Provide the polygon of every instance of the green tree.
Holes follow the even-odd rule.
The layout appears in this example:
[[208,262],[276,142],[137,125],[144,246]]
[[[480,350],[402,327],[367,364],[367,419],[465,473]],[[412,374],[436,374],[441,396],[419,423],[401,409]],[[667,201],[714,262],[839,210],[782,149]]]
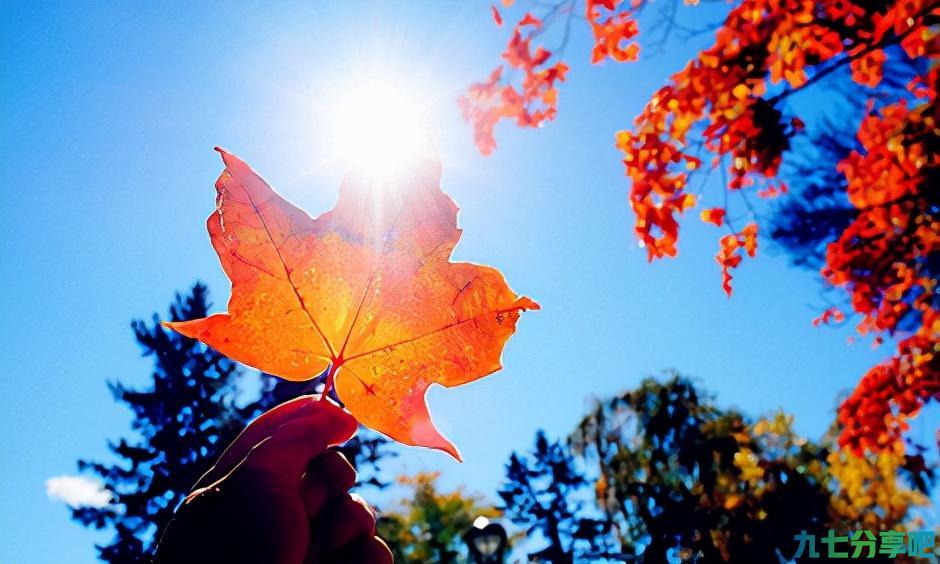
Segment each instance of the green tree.
[[773,562],[779,552],[790,557],[794,535],[803,530],[822,535],[828,520],[828,494],[822,473],[805,470],[815,461],[825,460],[828,452],[814,443],[783,442],[771,445],[751,432],[748,422],[740,413],[720,410],[687,379],[675,377],[662,384],[648,378],[638,389],[598,403],[581,422],[572,439],[573,450],[599,467],[597,496],[609,518],[620,526],[623,546],[653,561],[663,561],[673,554],[713,561],[744,562]]
[[[564,556],[551,556],[550,546],[536,553],[549,562],[587,561],[613,553],[599,553],[596,547],[613,546],[616,557],[660,562],[688,559],[704,562],[774,562],[793,557],[797,547],[794,537],[802,531],[823,537],[830,528],[842,534],[859,529],[880,531],[902,530],[911,525],[912,509],[926,502],[933,472],[920,456],[894,452],[858,456],[840,451],[835,442],[836,428],[817,443],[799,436],[792,430],[792,417],[780,412],[754,421],[733,410],[721,410],[688,379],[675,374],[663,383],[649,378],[636,389],[595,403],[565,444],[557,443],[555,460],[564,461],[565,477],[575,467],[594,485],[593,503],[576,503],[585,496],[579,489],[563,494],[568,504],[557,503],[516,522],[537,529],[547,518],[571,522],[560,541],[548,540],[570,551]],[[524,479],[540,474],[538,445],[531,458],[511,457],[506,489],[519,488]],[[525,517],[525,505],[505,496],[510,514]],[[579,549],[576,540],[587,531],[593,531],[593,542]],[[544,546],[546,535],[540,535],[534,544]]]
[[388,543],[395,556],[395,562],[400,564],[432,562],[442,564],[453,564],[467,562],[466,551],[462,537],[471,527],[478,517],[495,518],[500,516],[501,512],[485,501],[481,496],[468,494],[462,488],[448,493],[439,491],[437,485],[438,473],[420,473],[410,477],[400,477],[398,482],[407,488],[409,494],[379,518],[377,525],[377,535]]

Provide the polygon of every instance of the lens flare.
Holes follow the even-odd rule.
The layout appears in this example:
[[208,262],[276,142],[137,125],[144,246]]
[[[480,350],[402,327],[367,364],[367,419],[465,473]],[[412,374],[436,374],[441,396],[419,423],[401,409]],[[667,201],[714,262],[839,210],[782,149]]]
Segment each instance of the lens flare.
[[426,119],[427,106],[417,94],[391,81],[378,78],[371,78],[360,82],[344,93],[334,106],[333,113],[335,149],[339,158],[352,168],[363,171],[378,179],[386,179],[402,173],[416,157],[430,153],[431,145]]

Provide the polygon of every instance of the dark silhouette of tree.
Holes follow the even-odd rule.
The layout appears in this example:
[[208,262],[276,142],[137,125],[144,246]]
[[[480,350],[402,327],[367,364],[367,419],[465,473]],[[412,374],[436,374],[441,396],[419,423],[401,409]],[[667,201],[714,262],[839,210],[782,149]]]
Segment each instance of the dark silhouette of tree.
[[914,506],[925,503],[933,472],[920,457],[914,465],[903,452],[859,455],[834,449],[836,428],[817,444],[793,433],[792,418],[782,413],[753,421],[734,411],[720,409],[689,380],[675,374],[663,383],[648,378],[636,389],[596,403],[566,442],[551,442],[540,431],[530,457],[510,456],[505,489],[501,493],[512,521],[525,527],[534,546],[548,545],[529,556],[551,563],[618,561],[776,562],[792,558],[797,548],[795,537],[802,531],[822,537],[831,528],[843,533],[859,529],[886,530],[904,526]]
[[[859,151],[862,147],[856,135],[857,125],[850,116],[865,115],[865,98],[859,96],[858,89],[839,81],[829,81],[830,94],[837,103],[830,104],[837,109],[823,118],[808,139],[794,140],[794,153],[781,174],[788,180],[790,194],[774,207],[770,220],[770,235],[790,257],[794,265],[819,270],[825,263],[827,245],[838,239],[841,233],[857,218],[859,211],[848,199],[848,179],[836,166],[854,150]],[[927,70],[926,61],[907,59],[897,47],[886,50],[894,63],[887,67],[879,85],[879,99],[908,97],[908,85],[913,78]]]
[[[812,146],[806,149],[811,158],[799,160],[792,166],[791,181],[791,195],[776,207],[772,219],[771,237],[789,254],[794,265],[819,270],[825,262],[827,245],[836,239],[858,217],[858,210],[847,198],[847,182],[845,175],[836,170],[835,164],[846,158],[857,145],[856,139],[842,128],[827,125],[820,134],[814,136]],[[819,166],[820,162],[828,163],[832,166]]]
[[[114,528],[116,535],[110,544],[98,547],[102,561],[118,563],[143,562],[179,502],[225,447],[262,408],[257,402],[241,405],[237,402],[243,371],[235,364],[213,350],[161,327],[156,314],[150,323],[138,319],[131,323],[135,338],[145,355],[154,358],[151,384],[141,389],[128,388],[119,382],[108,383],[115,400],[126,405],[134,413],[132,427],[139,436],[108,443],[111,450],[120,460],[119,464],[80,460],[78,469],[96,474],[114,496],[113,503],[104,507],[79,507],[73,509],[73,518],[87,526]],[[186,296],[178,294],[169,311],[169,318],[173,321],[204,317],[209,311],[207,287],[197,283]]]
[[[177,506],[194,484],[251,419],[281,402],[316,390],[317,381],[298,383],[286,382],[261,374],[261,388],[247,385],[249,372],[212,349],[161,326],[155,313],[150,323],[136,319],[132,324],[135,340],[154,363],[150,382],[142,388],[129,388],[119,382],[108,382],[116,401],[126,405],[133,413],[132,428],[137,436],[108,443],[111,450],[118,459],[117,463],[79,460],[79,470],[96,475],[113,495],[112,503],[103,507],[71,507],[72,518],[85,526],[114,529],[115,535],[110,543],[97,547],[101,561],[116,563],[149,562],[149,555]],[[363,434],[344,446],[344,450],[351,462],[370,467],[362,475],[366,483],[382,486],[376,476],[378,460],[387,455],[385,439],[373,434]],[[210,307],[206,285],[197,282],[187,295],[177,294],[169,310],[169,320],[179,321],[205,317]]]
[[499,493],[504,502],[507,515],[514,523],[526,527],[528,536],[537,534],[546,546],[535,552],[529,554],[530,559],[557,564],[574,563],[579,541],[584,541],[584,549],[579,555],[606,555],[610,544],[605,536],[609,531],[609,520],[595,519],[582,514],[582,501],[577,497],[589,484],[566,445],[558,441],[550,441],[541,430],[536,436],[534,447],[527,457],[513,452],[506,467],[506,482]]
[[[828,453],[810,442],[785,457],[770,456],[752,435],[747,421],[738,413],[718,410],[687,379],[675,377],[664,383],[646,379],[638,389],[597,404],[579,426],[571,441],[575,451],[599,465],[602,485],[597,492],[612,520],[619,524],[631,549],[642,553],[645,561],[665,561],[673,554],[710,561],[745,562],[776,562],[778,552],[790,557],[794,535],[803,530],[821,534],[828,519],[828,494],[819,477],[795,471],[798,464],[825,458]],[[760,468],[761,479],[773,486],[749,482],[758,472],[752,468]]]

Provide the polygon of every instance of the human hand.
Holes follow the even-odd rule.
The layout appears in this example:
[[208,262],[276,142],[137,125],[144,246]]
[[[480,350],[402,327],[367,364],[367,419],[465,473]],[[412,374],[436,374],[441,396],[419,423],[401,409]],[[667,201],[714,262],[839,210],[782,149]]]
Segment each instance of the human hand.
[[357,429],[357,421],[329,399],[312,396],[302,396],[272,409],[250,424],[225,451],[214,466],[200,480],[178,510],[159,543],[155,559],[158,564],[212,563],[295,564],[347,563],[392,564],[392,555],[384,543],[375,536],[375,517],[366,503],[348,492],[356,477],[354,469],[340,453],[327,449],[349,439]]

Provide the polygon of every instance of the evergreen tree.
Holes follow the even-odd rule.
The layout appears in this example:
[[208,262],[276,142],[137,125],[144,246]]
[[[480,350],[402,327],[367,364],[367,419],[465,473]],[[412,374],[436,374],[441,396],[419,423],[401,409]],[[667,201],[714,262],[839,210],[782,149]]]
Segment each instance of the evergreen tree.
[[[78,469],[96,474],[113,495],[113,503],[104,507],[78,507],[72,509],[74,519],[86,526],[114,529],[115,535],[111,542],[98,548],[101,560],[114,563],[143,562],[179,503],[199,478],[250,420],[268,406],[255,401],[242,404],[238,398],[246,371],[217,352],[195,341],[163,328],[156,313],[150,322],[136,320],[131,323],[134,336],[144,355],[152,358],[154,363],[149,384],[139,389],[130,388],[119,382],[109,382],[109,387],[116,401],[126,405],[133,413],[132,427],[137,436],[109,443],[110,450],[120,459],[118,463],[79,460]],[[209,308],[207,287],[197,282],[186,296],[177,294],[169,310],[169,320],[180,321],[207,316]]]
[[[120,459],[117,463],[79,460],[79,470],[96,475],[113,495],[112,503],[103,507],[71,507],[73,519],[86,526],[114,529],[115,535],[110,543],[97,547],[101,561],[113,563],[132,563],[145,562],[177,506],[200,477],[250,420],[279,403],[316,390],[320,379],[300,383],[286,382],[261,374],[261,387],[248,385],[247,378],[254,375],[205,345],[162,327],[155,313],[150,323],[138,319],[132,322],[133,333],[145,356],[152,357],[154,364],[150,382],[140,389],[130,388],[118,382],[110,382],[109,387],[116,401],[125,405],[132,411],[134,436],[109,443],[110,450]],[[349,460],[360,467],[360,481],[383,487],[377,477],[379,460],[388,455],[386,439],[366,432],[351,440],[343,449]],[[187,295],[177,295],[169,310],[169,320],[179,321],[205,317],[210,309],[207,287],[197,282]]]
[[[574,563],[574,542],[589,525],[589,520],[579,515],[580,503],[576,500],[578,491],[587,486],[588,482],[575,466],[574,459],[566,445],[557,441],[549,441],[544,432],[539,431],[536,436],[534,447],[529,457],[513,453],[506,467],[506,483],[498,493],[505,503],[507,514],[514,523],[525,526],[529,535],[537,534],[546,545],[536,552],[529,554],[530,559],[558,564]],[[589,541],[600,537],[596,534],[590,534]]]

